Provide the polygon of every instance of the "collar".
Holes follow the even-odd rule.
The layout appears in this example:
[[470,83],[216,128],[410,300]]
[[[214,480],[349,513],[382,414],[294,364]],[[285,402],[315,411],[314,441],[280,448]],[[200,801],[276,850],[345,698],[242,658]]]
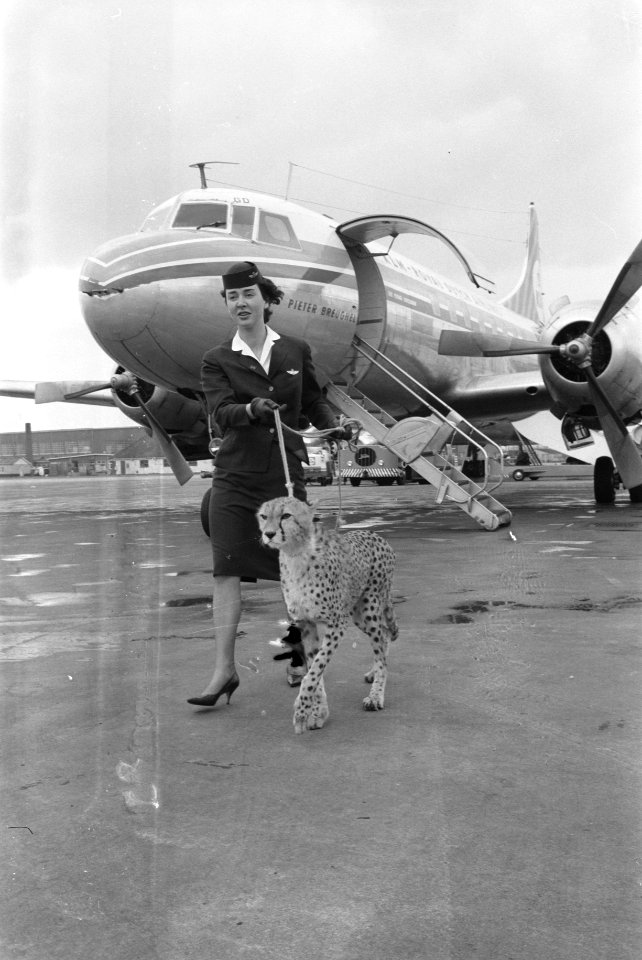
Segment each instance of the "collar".
[[273,329],[268,326],[266,328],[266,338],[260,356],[257,356],[246,343],[242,340],[237,332],[232,340],[231,349],[244,355],[260,361],[259,362],[267,372],[267,368],[273,344],[281,338]]

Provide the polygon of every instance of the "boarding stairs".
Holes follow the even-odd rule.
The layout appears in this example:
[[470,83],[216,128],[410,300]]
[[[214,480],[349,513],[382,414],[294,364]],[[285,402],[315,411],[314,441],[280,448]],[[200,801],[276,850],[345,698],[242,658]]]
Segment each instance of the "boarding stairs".
[[[504,476],[503,454],[500,447],[372,345],[355,335],[353,346],[360,356],[377,367],[410,394],[429,414],[423,417],[409,417],[399,422],[355,385],[338,379],[328,384],[327,399],[347,417],[358,420],[373,437],[389,449],[437,490],[436,502],[440,504],[446,501],[454,503],[486,530],[493,530],[511,523],[511,512],[491,495],[491,491],[500,485]],[[463,446],[473,453],[473,460],[478,466],[480,476],[473,479],[465,474],[456,461],[455,448]]]

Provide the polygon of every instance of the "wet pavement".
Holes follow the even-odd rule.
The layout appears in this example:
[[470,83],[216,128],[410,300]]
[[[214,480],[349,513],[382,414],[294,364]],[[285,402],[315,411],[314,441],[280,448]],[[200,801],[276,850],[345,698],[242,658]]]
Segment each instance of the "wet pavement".
[[[427,486],[341,488],[342,512],[346,524],[371,526],[391,541],[398,556],[394,598],[401,636],[391,649],[386,709],[377,715],[360,710],[370,646],[354,627],[325,674],[331,715],[325,729],[295,737],[291,720],[294,695],[268,641],[279,637],[284,611],[277,584],[246,585],[238,651],[241,685],[228,705],[198,711],[184,701],[201,690],[211,671],[210,552],[199,522],[199,503],[209,481],[198,478],[181,489],[169,477],[8,480],[0,482],[2,659],[2,859],[4,870],[0,928],[1,960],[194,960],[420,960],[637,960],[642,953],[642,650],[641,505],[631,506],[621,492],[615,506],[595,508],[588,479],[506,482],[498,497],[514,512],[512,527],[485,533],[453,506],[437,507]],[[337,486],[309,490],[328,524],[339,507]]]

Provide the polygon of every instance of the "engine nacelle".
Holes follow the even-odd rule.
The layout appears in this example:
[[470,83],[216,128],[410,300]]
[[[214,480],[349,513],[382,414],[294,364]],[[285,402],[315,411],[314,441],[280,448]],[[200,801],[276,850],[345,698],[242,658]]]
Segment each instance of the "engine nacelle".
[[[592,367],[603,389],[624,420],[637,416],[642,406],[642,323],[638,301],[634,299],[594,338],[592,348]],[[565,357],[542,355],[540,359],[541,372],[549,393],[555,402],[553,412],[566,412],[589,416],[595,413],[585,374],[581,367]],[[557,345],[568,343],[587,331],[599,308],[599,304],[579,303],[562,308],[552,319],[542,339]]]
[[[209,448],[210,438],[205,410],[200,402],[136,378],[139,392],[148,408],[172,438],[181,452],[188,460],[211,459]],[[144,412],[129,393],[121,389],[112,389],[112,395],[115,405],[129,418],[146,429],[151,434]],[[119,365],[115,374],[122,374],[125,368]]]

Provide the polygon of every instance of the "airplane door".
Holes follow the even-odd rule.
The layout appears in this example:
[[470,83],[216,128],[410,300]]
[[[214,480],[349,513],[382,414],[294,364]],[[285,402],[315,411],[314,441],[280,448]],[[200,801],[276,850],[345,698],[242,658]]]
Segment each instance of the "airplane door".
[[[356,335],[375,349],[379,349],[383,341],[386,328],[387,314],[387,302],[384,284],[375,259],[365,245],[356,237],[338,227],[337,232],[346,248],[355,272],[358,294],[358,310]],[[343,374],[350,385],[358,383],[365,375],[372,363],[360,355],[353,346],[350,352],[349,365],[344,369]]]
[[[358,286],[359,304],[357,334],[378,350],[383,340],[386,326],[386,300],[384,284],[374,257],[365,245],[390,236],[392,243],[400,234],[415,234],[431,237],[440,241],[457,257],[471,281],[476,287],[480,286],[476,275],[460,250],[444,234],[422,221],[401,216],[388,216],[377,215],[361,217],[341,224],[335,230],[343,242],[354,266]],[[364,376],[370,364],[362,358],[355,361],[356,382]]]

